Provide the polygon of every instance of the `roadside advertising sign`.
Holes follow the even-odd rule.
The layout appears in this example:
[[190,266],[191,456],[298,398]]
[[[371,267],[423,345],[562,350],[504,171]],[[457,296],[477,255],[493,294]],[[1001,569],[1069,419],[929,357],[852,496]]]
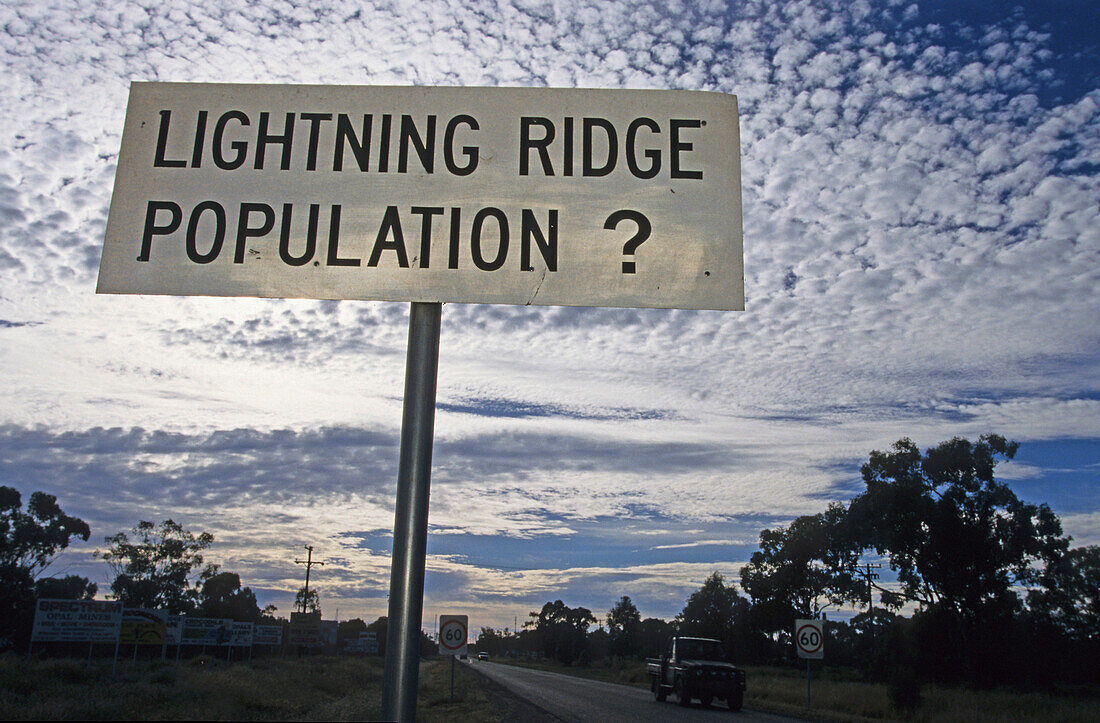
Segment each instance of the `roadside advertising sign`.
[[823,659],[824,655],[823,648],[824,643],[823,624],[822,620],[796,620],[794,639],[799,659]]
[[256,625],[253,635],[253,644],[260,645],[281,645],[283,629],[282,625]]
[[310,613],[292,612],[290,618],[289,644],[311,647],[321,645],[321,622],[320,613]]
[[119,601],[39,599],[36,604],[31,638],[33,642],[67,642],[114,643],[118,641],[123,617],[123,604]]
[[744,306],[738,99],[716,91],[273,85],[134,82],[131,87],[97,287],[99,293],[118,293],[738,310]]
[[376,633],[372,631],[367,632],[361,632],[359,636],[359,640],[363,647],[364,653],[373,655],[378,654],[379,650],[378,638]]
[[168,613],[158,610],[134,608],[124,608],[119,640],[120,644],[149,645],[162,645],[166,642],[168,618]]
[[243,647],[250,647],[254,641],[254,628],[253,623],[247,622],[238,622],[234,621],[231,626],[230,631],[230,639],[228,644],[232,646]]
[[229,619],[203,618],[184,616],[181,637],[181,645],[227,646],[230,644],[233,621]]
[[461,656],[467,654],[468,622],[468,615],[441,615],[439,625],[439,655]]

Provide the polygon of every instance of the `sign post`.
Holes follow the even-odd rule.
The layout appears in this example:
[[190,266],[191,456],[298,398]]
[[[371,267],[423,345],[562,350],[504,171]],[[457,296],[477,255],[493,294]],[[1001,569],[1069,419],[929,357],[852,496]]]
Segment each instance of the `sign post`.
[[795,621],[795,641],[798,657],[807,660],[807,707],[810,707],[810,660],[820,660],[824,658],[823,647],[824,643],[823,624],[822,620],[808,620],[803,619]]
[[441,615],[439,623],[439,654],[449,655],[451,659],[451,689],[450,696],[452,703],[454,698],[454,676],[455,658],[467,655],[468,625],[468,615]]
[[737,97],[715,91],[269,85],[135,82],[131,86],[97,287],[99,293],[384,300],[411,302],[395,523],[382,715],[389,720],[413,721],[415,709],[442,302],[723,310],[744,310],[739,127]]

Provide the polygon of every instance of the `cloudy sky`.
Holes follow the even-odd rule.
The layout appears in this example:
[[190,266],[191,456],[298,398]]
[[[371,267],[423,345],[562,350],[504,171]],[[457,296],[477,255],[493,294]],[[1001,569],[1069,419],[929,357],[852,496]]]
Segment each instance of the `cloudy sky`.
[[738,312],[464,305],[444,305],[424,617],[467,612],[473,626],[505,626],[556,597],[603,614],[624,593],[648,616],[671,617],[715,569],[734,581],[763,530],[859,492],[858,467],[868,454],[907,435],[923,446],[994,431],[1023,443],[1016,461],[1000,469],[1023,499],[1050,503],[1077,544],[1100,544],[1100,58],[1097,5],[1085,0],[1014,3],[436,1],[404,2],[13,2],[0,4],[0,133],[0,484],[57,494],[63,508],[92,524],[92,540],[59,558],[51,572],[85,574],[107,589],[108,569],[90,555],[103,538],[143,520],[173,519],[217,536],[210,555],[286,614],[305,570],[293,561],[308,543],[327,564],[312,575],[327,617],[385,615],[408,304],[98,295],[94,293],[130,81],[693,89],[736,94],[740,107],[746,311]]

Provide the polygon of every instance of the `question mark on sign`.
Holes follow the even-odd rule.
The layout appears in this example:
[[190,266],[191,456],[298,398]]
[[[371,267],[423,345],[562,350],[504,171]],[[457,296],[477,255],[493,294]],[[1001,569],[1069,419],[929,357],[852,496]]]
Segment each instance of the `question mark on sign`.
[[[646,216],[639,212],[625,209],[613,213],[605,220],[604,229],[615,229],[624,220],[629,220],[637,224],[637,232],[623,245],[623,256],[633,256],[639,246],[650,237],[652,229],[651,223]],[[636,265],[634,261],[622,261],[622,274],[632,274],[636,272]]]

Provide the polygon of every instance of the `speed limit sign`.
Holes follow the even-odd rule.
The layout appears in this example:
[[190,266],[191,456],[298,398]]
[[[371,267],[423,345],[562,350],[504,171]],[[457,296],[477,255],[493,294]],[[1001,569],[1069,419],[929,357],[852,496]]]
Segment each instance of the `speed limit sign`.
[[795,620],[795,643],[799,659],[823,659],[823,652],[824,638],[822,620]]
[[439,623],[439,651],[440,655],[461,656],[467,655],[468,619],[467,615],[441,615]]

